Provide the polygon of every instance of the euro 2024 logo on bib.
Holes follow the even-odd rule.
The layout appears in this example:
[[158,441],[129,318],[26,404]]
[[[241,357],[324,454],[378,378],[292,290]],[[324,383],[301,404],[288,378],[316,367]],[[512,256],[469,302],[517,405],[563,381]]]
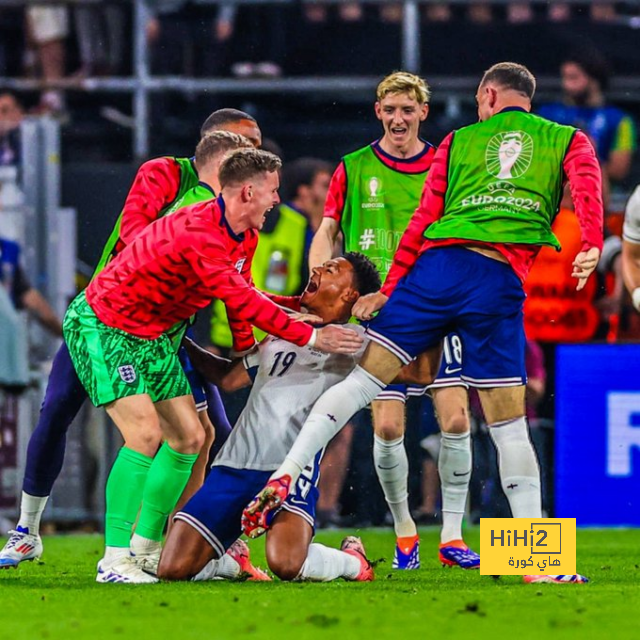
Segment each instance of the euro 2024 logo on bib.
[[496,134],[490,139],[486,150],[485,159],[487,170],[490,174],[500,179],[513,179],[522,176],[530,167],[533,155],[534,143],[530,135],[523,131],[510,131]]
[[383,186],[382,181],[378,176],[373,176],[368,178],[364,177],[362,185],[362,190],[363,196],[361,205],[362,209],[384,209],[385,205],[383,195]]
[[370,178],[368,184],[369,190],[369,194],[371,198],[375,198],[378,196],[378,192],[380,187],[380,181],[376,176]]

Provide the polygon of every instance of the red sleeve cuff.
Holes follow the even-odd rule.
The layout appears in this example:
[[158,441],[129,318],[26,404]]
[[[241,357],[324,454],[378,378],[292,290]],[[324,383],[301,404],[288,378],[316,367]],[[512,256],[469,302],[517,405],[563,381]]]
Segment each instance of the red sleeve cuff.
[[324,213],[324,217],[328,217],[340,222],[344,209],[347,186],[347,177],[344,162],[340,162],[331,179],[325,202]]

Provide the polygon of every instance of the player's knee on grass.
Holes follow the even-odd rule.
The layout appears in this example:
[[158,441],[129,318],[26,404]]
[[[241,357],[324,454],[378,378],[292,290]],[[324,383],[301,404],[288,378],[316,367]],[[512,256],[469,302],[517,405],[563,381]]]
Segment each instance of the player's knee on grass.
[[294,580],[299,576],[306,557],[306,552],[303,558],[298,554],[292,554],[277,554],[271,557],[267,553],[267,560],[270,570],[279,578],[284,581],[290,581]]
[[158,568],[157,575],[159,579],[169,581],[185,581],[189,580],[198,573],[198,570],[194,570],[193,563],[190,558],[175,556],[166,557],[163,552]]
[[313,531],[309,523],[299,516],[282,509],[275,518],[272,527],[267,533],[266,550],[267,563],[272,572],[283,581],[295,580],[299,575],[305,562],[313,535]]
[[182,581],[189,580],[203,569],[208,562],[216,557],[216,553],[203,537],[191,526],[180,520],[175,520],[161,554],[157,575],[161,580],[176,581]]

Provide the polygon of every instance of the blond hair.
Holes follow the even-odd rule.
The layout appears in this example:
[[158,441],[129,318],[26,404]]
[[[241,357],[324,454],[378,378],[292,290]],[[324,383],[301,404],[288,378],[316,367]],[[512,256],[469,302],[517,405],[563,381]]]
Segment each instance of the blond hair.
[[240,148],[244,148],[253,147],[252,143],[244,136],[234,133],[220,130],[211,132],[207,134],[201,139],[196,148],[195,155],[196,163],[199,167],[203,167],[218,156]]
[[425,80],[414,74],[404,71],[397,71],[385,77],[378,85],[376,92],[377,100],[380,101],[389,94],[406,93],[410,98],[414,99],[420,104],[428,104],[431,96],[431,89]]
[[219,181],[223,189],[227,186],[241,184],[263,173],[271,173],[279,170],[282,165],[280,158],[274,154],[266,151],[253,148],[243,148],[231,152],[222,163],[219,172]]

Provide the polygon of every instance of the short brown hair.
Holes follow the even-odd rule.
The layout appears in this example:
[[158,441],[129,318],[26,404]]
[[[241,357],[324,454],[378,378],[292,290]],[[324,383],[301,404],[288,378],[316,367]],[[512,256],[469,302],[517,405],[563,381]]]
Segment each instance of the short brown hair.
[[252,143],[244,136],[226,131],[214,131],[205,135],[197,145],[195,153],[196,164],[201,167],[205,165],[213,159],[221,154],[227,153],[236,149],[253,147]]
[[515,91],[532,100],[536,87],[536,81],[534,75],[523,65],[512,62],[502,62],[494,65],[485,72],[481,81],[480,86],[484,85],[491,82],[496,84],[503,88]]
[[225,108],[212,112],[202,125],[200,132],[201,137],[212,131],[219,130],[226,125],[247,120],[256,123],[256,121],[254,117],[247,113],[233,108]]
[[396,71],[383,79],[379,84],[376,91],[377,100],[380,101],[389,94],[404,93],[408,94],[411,98],[416,100],[420,104],[428,104],[431,96],[431,89],[425,80],[414,74],[404,71]]
[[280,158],[274,154],[269,152],[253,148],[247,148],[233,151],[227,156],[221,165],[219,172],[219,179],[222,189],[227,186],[240,184],[262,173],[271,173],[279,170],[282,165]]

